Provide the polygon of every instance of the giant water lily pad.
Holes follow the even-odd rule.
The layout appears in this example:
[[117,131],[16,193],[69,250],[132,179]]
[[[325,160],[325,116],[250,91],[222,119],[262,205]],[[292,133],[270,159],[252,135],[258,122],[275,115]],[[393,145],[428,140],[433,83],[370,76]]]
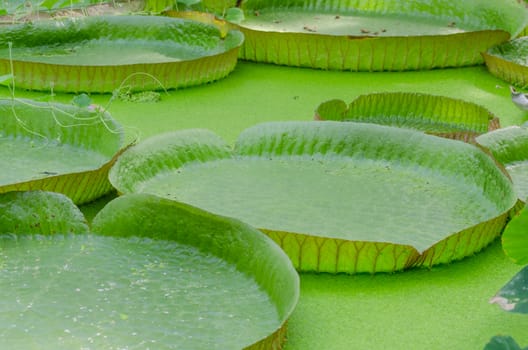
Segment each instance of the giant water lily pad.
[[12,349],[78,349],[85,348],[112,349],[122,348],[207,349],[280,349],[285,335],[286,323],[299,297],[299,279],[288,258],[269,238],[252,228],[235,220],[215,216],[189,206],[146,195],[123,197],[111,203],[93,220],[93,233],[89,233],[81,213],[67,198],[59,194],[38,192],[0,194],[0,312],[0,341],[4,347]]
[[329,122],[290,122],[262,124],[246,130],[239,137],[234,150],[215,134],[204,130],[188,130],[159,135],[146,140],[124,152],[110,172],[110,180],[121,193],[146,192],[188,203],[218,213],[239,218],[266,232],[283,248],[299,270],[355,273],[400,270],[411,266],[430,265],[459,259],[481,249],[499,234],[516,199],[511,182],[499,169],[488,155],[469,144],[428,135],[416,131],[372,124]]
[[110,92],[124,85],[137,90],[165,89],[182,87],[206,83],[224,77],[233,70],[236,64],[238,49],[243,40],[243,35],[237,31],[222,32],[214,25],[183,19],[149,16],[99,16],[43,21],[0,27],[0,73],[7,74],[14,70],[15,82],[18,87],[43,90]]
[[499,128],[499,119],[483,107],[472,103],[447,97],[417,93],[395,92],[393,93],[378,93],[359,96],[348,105],[342,100],[337,99],[324,102],[316,108],[315,119],[324,120],[351,121],[381,124],[414,129],[423,131],[427,133],[450,138],[468,141],[473,140],[475,136]]
[[473,65],[482,62],[481,52],[494,45],[504,42],[524,28],[526,17],[525,8],[513,0],[497,2],[485,2],[473,0],[455,2],[422,0],[410,2],[390,1],[351,1],[257,0],[242,1],[245,18],[238,26],[243,32],[246,38],[240,57],[245,59],[279,64],[317,68],[359,71],[384,71],[425,69]]
[[33,190],[39,189],[63,193],[72,198],[77,204],[91,201],[110,191],[112,187],[107,178],[108,172],[123,145],[123,133],[120,126],[108,113],[101,110],[58,103],[49,103],[18,99],[0,99],[0,163],[2,171],[0,175],[0,193],[12,191]]
[[[7,193],[0,193],[0,235],[34,234],[43,235],[52,235],[58,233],[87,233],[89,229],[84,216],[68,197],[58,193],[41,191],[34,191],[22,192],[14,191]],[[4,254],[4,245],[0,243],[0,267],[4,268],[2,252]]]
[[527,127],[512,126],[505,128],[496,130],[492,132],[481,135],[476,140],[479,144],[489,149],[495,158],[503,164],[511,177],[518,195],[521,200],[525,202],[528,200],[528,131]]
[[490,72],[491,73],[499,78],[519,87],[524,87],[528,86],[528,37],[521,37],[492,47],[487,51],[482,53],[487,67]]
[[286,322],[293,310],[299,296],[299,278],[287,256],[267,237],[260,232],[234,219],[219,217],[187,205],[148,195],[132,195],[119,198],[107,205],[94,219],[92,231],[122,241],[149,243],[155,241],[158,259],[141,249],[141,255],[152,262],[153,266],[142,266],[138,278],[145,278],[144,274],[155,272],[168,278],[163,297],[155,300],[161,310],[154,310],[154,317],[164,317],[164,328],[157,332],[165,336],[155,339],[169,348],[204,349],[280,349],[285,336]]
[[511,221],[508,224],[502,236],[502,245],[506,254],[518,264],[528,264],[528,207],[524,207],[524,209],[518,213],[518,215],[513,217]]

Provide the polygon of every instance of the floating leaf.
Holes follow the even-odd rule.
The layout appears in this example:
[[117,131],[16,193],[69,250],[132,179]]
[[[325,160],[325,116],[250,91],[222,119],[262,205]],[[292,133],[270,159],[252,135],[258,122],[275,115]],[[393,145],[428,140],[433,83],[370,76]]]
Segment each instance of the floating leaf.
[[87,94],[83,93],[82,94],[75,96],[72,101],[74,105],[75,105],[82,108],[83,107],[88,107],[92,103],[91,99]]
[[11,86],[13,81],[13,75],[11,74],[7,74],[0,76],[0,85],[7,86]]
[[526,266],[507,283],[490,301],[492,303],[496,303],[503,309],[511,312],[527,314],[528,312],[528,266]]
[[475,136],[499,128],[498,118],[481,106],[468,102],[447,97],[416,93],[394,92],[396,93],[377,93],[360,96],[347,106],[343,100],[330,100],[319,105],[316,111],[316,119],[325,120],[350,121],[381,124],[409,128],[444,137],[469,141],[473,140]]
[[523,211],[518,215],[512,218],[512,220],[507,225],[502,237],[502,246],[507,255],[513,259],[518,264],[528,264],[528,207],[525,207]]
[[0,177],[0,193],[12,191],[33,190],[45,190],[63,193],[70,197],[77,204],[89,202],[109,192],[112,188],[107,178],[108,171],[123,147],[123,132],[119,124],[113,120],[107,112],[68,104],[35,102],[31,100],[9,99],[0,101],[0,163],[2,170]]
[[[111,92],[125,84],[136,90],[158,90],[190,86],[210,82],[224,77],[232,71],[236,64],[239,47],[244,39],[239,31],[232,30],[222,34],[216,26],[189,20],[154,16],[97,16],[44,21],[0,27],[0,74],[10,73],[13,66],[17,87],[31,89],[78,92]],[[12,41],[12,50],[7,46]]]
[[478,144],[488,149],[498,161],[504,165],[510,176],[520,199],[525,202],[528,198],[528,131],[527,127],[511,126],[510,127],[499,129],[489,133],[484,134],[476,138]]
[[61,194],[41,191],[32,191],[28,192],[18,192],[0,193],[0,235],[7,234],[36,234],[49,235],[57,233],[84,233],[88,232],[88,226],[84,217],[80,211],[69,198]]
[[110,180],[120,193],[146,192],[188,203],[216,213],[239,218],[264,231],[282,247],[299,270],[355,273],[399,270],[413,266],[429,266],[462,258],[480,250],[499,235],[517,199],[511,183],[488,155],[469,144],[427,135],[412,130],[362,123],[313,122],[260,124],[243,132],[239,137],[234,151],[215,134],[201,130],[189,130],[155,136],[125,151],[110,172]]
[[[186,348],[280,349],[284,339],[287,320],[295,307],[299,296],[299,279],[288,258],[269,238],[253,228],[236,220],[217,216],[187,205],[149,195],[125,195],[109,203],[93,220],[93,231],[106,236],[119,237],[146,237],[179,244],[171,254],[176,255],[187,252],[191,248],[200,252],[193,254],[193,270],[200,271],[203,265],[216,276],[213,280],[205,280],[209,274],[205,274],[201,283],[208,285],[181,301],[181,308],[188,312],[180,314],[182,324],[173,324],[178,331],[192,336],[190,341],[181,336],[173,339],[171,346]],[[219,291],[234,288],[229,284],[242,276],[253,285],[246,290],[240,290],[230,295]],[[244,303],[237,295],[243,295],[244,301],[263,293],[268,295],[258,303],[241,309],[230,305]],[[174,275],[182,277],[175,284],[180,287],[196,283],[197,277],[189,278],[181,270]],[[211,315],[205,318],[201,317],[199,305],[205,305]],[[267,319],[270,312],[278,314],[271,324]],[[239,316],[252,322],[235,323]],[[217,266],[209,266],[212,259],[218,260]],[[218,319],[213,326],[209,319]],[[229,309],[238,310],[235,316]],[[224,336],[227,329],[232,336]],[[223,265],[229,266],[227,272]]]
[[244,14],[242,10],[238,8],[234,7],[236,8],[231,8],[227,9],[225,16],[226,21],[228,21],[232,23],[239,24],[244,20]]
[[504,42],[521,31],[526,23],[526,11],[522,5],[513,0],[486,3],[476,0],[454,2],[446,0],[438,1],[421,0],[410,2],[388,1],[350,1],[246,0],[240,4],[246,18],[238,26],[246,38],[239,57],[248,60],[295,66],[329,69],[359,71],[395,71],[465,66],[483,63],[481,53],[494,45]]
[[521,37],[492,47],[487,51],[482,53],[487,67],[490,72],[491,73],[499,78],[512,84],[523,88],[528,86],[528,81],[526,77],[528,76],[528,37]]
[[[485,347],[484,350],[523,350],[515,340],[510,336],[494,336],[490,341]],[[523,349],[528,350],[528,348]]]

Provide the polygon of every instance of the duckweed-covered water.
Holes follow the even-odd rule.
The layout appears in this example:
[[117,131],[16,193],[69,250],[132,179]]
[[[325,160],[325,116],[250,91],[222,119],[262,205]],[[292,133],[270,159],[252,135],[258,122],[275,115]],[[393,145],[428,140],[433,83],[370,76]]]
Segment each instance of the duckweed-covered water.
[[240,349],[273,332],[279,325],[277,312],[266,295],[251,278],[237,271],[233,266],[214,256],[202,253],[195,248],[173,242],[134,238],[115,238],[92,235],[22,236],[5,236],[0,236],[0,349],[98,349]]

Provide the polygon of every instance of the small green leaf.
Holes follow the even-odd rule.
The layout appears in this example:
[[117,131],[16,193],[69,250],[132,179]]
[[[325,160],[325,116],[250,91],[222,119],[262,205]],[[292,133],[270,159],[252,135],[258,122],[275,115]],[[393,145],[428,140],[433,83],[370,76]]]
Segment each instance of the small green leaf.
[[226,20],[232,23],[239,24],[243,22],[245,18],[243,12],[240,8],[234,7],[232,8],[227,9],[225,16],[225,20]]
[[197,4],[201,3],[201,0],[178,0],[177,2],[178,4],[182,4],[188,7],[190,7]]
[[521,213],[510,221],[506,228],[502,237],[502,243],[505,253],[517,263],[523,265],[528,263],[528,209],[525,207]]
[[324,102],[317,107],[315,114],[315,120],[330,120],[343,121],[348,108],[347,104],[342,100],[338,99],[335,99]]
[[49,10],[53,9],[55,6],[59,1],[60,0],[44,0],[38,5],[41,7],[45,8]]
[[0,75],[0,85],[5,86],[9,86],[12,84],[13,80],[13,75],[11,74]]
[[83,93],[79,95],[78,95],[73,98],[72,103],[77,106],[82,108],[84,107],[88,107],[92,102],[91,98],[87,95],[87,94]]
[[503,309],[507,311],[526,314],[528,313],[528,266],[526,266],[507,283],[490,301],[490,303],[496,303]]
[[[523,350],[514,339],[510,336],[494,336],[490,341],[485,347],[484,350]],[[525,350],[528,349],[528,348],[523,349]]]

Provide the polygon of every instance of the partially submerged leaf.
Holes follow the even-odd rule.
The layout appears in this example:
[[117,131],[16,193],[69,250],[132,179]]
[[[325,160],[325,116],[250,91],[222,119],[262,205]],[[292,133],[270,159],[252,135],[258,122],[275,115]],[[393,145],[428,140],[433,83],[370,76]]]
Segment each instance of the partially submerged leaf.
[[[201,281],[208,286],[195,295],[188,295],[180,302],[188,304],[181,307],[188,312],[179,316],[184,323],[180,332],[191,332],[193,339],[188,340],[181,336],[174,338],[172,346],[187,348],[212,348],[279,349],[284,339],[286,323],[296,305],[299,295],[299,278],[287,257],[270,239],[255,229],[236,220],[217,216],[190,206],[154,196],[142,194],[143,195],[127,195],[116,199],[108,204],[96,217],[93,222],[93,231],[106,236],[127,238],[132,237],[146,237],[153,240],[159,240],[178,245],[172,254],[176,255],[191,248],[200,253],[194,255],[194,264],[192,268],[197,270],[213,258],[219,261],[218,266],[208,266],[209,271],[217,275],[214,281]],[[252,305],[237,310],[237,315],[227,312],[231,304],[243,303],[234,296],[219,292],[233,287],[229,284],[233,279],[233,275],[244,275],[254,286],[246,290],[237,291],[236,295],[244,295],[243,299],[249,299],[256,293],[263,293],[268,295],[265,305]],[[176,283],[180,289],[190,283],[195,283],[200,276],[187,280],[181,270],[176,274],[183,277]],[[265,323],[269,310],[278,313],[274,324]],[[209,305],[207,311],[215,314],[208,317],[201,317],[199,305]],[[237,324],[233,321],[240,317],[251,319],[251,322]],[[214,326],[209,321],[215,317],[220,318]],[[222,265],[230,266],[229,273],[221,269]],[[228,337],[224,336],[226,331],[232,334]],[[262,307],[272,308],[261,312]],[[181,326],[174,324],[175,328]]]
[[528,198],[528,131],[527,127],[511,126],[484,134],[476,138],[476,142],[480,145],[488,149],[499,162],[503,164],[511,177],[520,200],[525,202]]
[[299,270],[355,273],[399,270],[413,266],[428,266],[463,258],[481,249],[498,236],[517,200],[511,183],[489,156],[472,145],[427,135],[415,131],[371,124],[327,122],[285,123],[260,124],[242,132],[233,151],[215,134],[201,130],[189,130],[159,135],[146,140],[124,153],[110,172],[110,180],[120,193],[146,192],[188,203],[216,213],[239,218],[264,231],[282,247]]
[[41,191],[31,191],[29,192],[18,192],[0,193],[0,235],[9,234],[32,234],[51,235],[57,233],[65,234],[70,233],[88,233],[88,226],[84,217],[80,211],[69,198],[61,194]]
[[135,90],[159,90],[189,86],[210,82],[224,77],[232,71],[236,64],[239,46],[243,43],[243,36],[239,31],[231,30],[223,33],[214,25],[183,19],[154,16],[96,16],[58,20],[46,20],[30,23],[5,26],[0,27],[0,74],[14,73],[17,87],[39,90],[46,90],[78,92],[111,92],[126,83]]
[[77,95],[75,96],[72,101],[74,105],[75,105],[82,108],[83,107],[88,107],[92,102],[90,98],[87,94],[83,93],[79,95]]
[[[490,341],[484,348],[484,350],[523,350],[515,340],[515,339],[510,336],[494,336]],[[523,349],[527,350],[528,348]]]
[[238,25],[246,37],[241,53],[243,59],[295,66],[329,69],[361,71],[394,71],[437,68],[472,65],[482,63],[481,52],[492,46],[507,40],[521,31],[526,23],[526,10],[514,0],[484,3],[477,0],[469,0],[461,2],[420,0],[411,2],[385,1],[351,3],[346,1],[321,2],[290,0],[281,1],[247,0],[240,3],[246,19]]
[[70,104],[48,103],[17,99],[0,100],[0,163],[2,170],[0,177],[0,193],[12,191],[33,190],[45,190],[63,193],[73,199],[76,204],[89,202],[109,192],[112,188],[107,178],[109,169],[116,159],[123,145],[123,129],[108,113],[86,107],[81,107]]
[[360,96],[351,102],[348,107],[343,100],[330,100],[319,105],[316,111],[316,119],[325,120],[350,121],[372,123],[416,129],[427,133],[450,138],[471,141],[478,135],[499,128],[499,119],[482,106],[453,98],[417,93],[396,92],[394,93],[377,93]]
[[506,227],[502,237],[502,245],[506,254],[518,264],[528,264],[528,207],[525,207],[517,216],[513,217]]
[[245,19],[244,14],[242,10],[238,8],[228,8],[225,15],[225,20],[230,22],[232,23],[239,24]]
[[527,314],[528,312],[528,266],[526,266],[507,283],[490,301],[490,303],[496,303],[503,309],[506,311]]
[[11,86],[14,78],[12,74],[5,74],[1,76],[0,77],[0,85],[7,86]]

